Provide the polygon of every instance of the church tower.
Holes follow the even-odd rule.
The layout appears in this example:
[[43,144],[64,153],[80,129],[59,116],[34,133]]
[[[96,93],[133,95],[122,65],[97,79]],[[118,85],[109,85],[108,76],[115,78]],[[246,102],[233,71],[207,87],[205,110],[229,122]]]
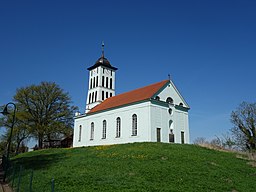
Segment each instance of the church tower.
[[117,68],[112,66],[108,60],[104,57],[104,43],[102,43],[102,54],[100,58],[98,59],[94,65],[88,68],[89,74],[89,82],[87,99],[86,104],[86,108],[85,113],[87,113],[94,107],[99,104],[104,100],[115,95],[115,72]]

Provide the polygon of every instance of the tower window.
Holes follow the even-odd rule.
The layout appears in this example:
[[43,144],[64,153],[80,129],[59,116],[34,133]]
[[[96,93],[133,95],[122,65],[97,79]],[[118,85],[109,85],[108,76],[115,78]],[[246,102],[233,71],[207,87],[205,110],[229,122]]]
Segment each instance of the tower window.
[[106,98],[108,98],[108,92],[106,92]]
[[102,91],[102,100],[104,100],[104,91]]
[[91,125],[91,129],[90,140],[93,140],[94,138],[94,123],[92,121]]
[[116,136],[118,139],[121,135],[121,120],[119,116],[116,120]]
[[103,128],[102,135],[102,139],[106,139],[106,129],[107,123],[105,119],[103,122]]
[[104,87],[104,76],[102,76],[102,87]]
[[91,92],[89,95],[89,103],[91,103]]
[[98,75],[96,78],[96,87],[98,87]]
[[93,103],[94,101],[94,91],[92,94],[91,102]]
[[92,89],[92,77],[90,80],[90,89]]
[[159,98],[161,97],[157,96],[156,95],[155,100],[159,100],[158,101],[161,99]]
[[111,77],[112,75],[112,69],[111,71]]
[[134,114],[132,116],[132,136],[137,136],[137,116],[138,115]]
[[112,93],[110,93],[110,97],[112,97]]
[[93,88],[95,88],[95,76],[93,79]]
[[108,88],[108,77],[106,77],[106,88]]
[[103,75],[105,70],[103,67]]
[[110,78],[110,89],[112,89],[112,78]]
[[95,103],[97,100],[97,90],[95,93]]

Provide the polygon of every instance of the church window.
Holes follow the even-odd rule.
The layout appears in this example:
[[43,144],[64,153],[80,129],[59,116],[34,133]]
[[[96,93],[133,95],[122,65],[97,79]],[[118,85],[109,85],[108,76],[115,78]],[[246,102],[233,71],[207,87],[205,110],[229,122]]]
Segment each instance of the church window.
[[78,142],[82,141],[81,140],[82,127],[82,125],[80,125],[79,128],[79,133]]
[[93,79],[93,88],[95,88],[95,76]]
[[102,100],[104,100],[104,91],[102,91]]
[[108,98],[108,92],[106,92],[106,98]]
[[103,75],[105,70],[103,67]]
[[106,77],[106,88],[108,88],[108,77]]
[[155,100],[159,100],[158,101],[161,99],[159,98],[161,97],[157,96],[156,95]]
[[95,93],[95,103],[97,100],[97,90]]
[[173,114],[173,110],[170,108],[169,107],[168,111],[171,116]]
[[137,136],[137,116],[138,115],[134,114],[132,116],[132,136]]
[[102,76],[102,87],[104,87],[104,76]]
[[106,129],[107,123],[105,119],[103,122],[103,128],[102,135],[102,139],[106,139]]
[[110,97],[112,97],[112,93],[110,93]]
[[179,106],[183,106],[183,103],[180,103]]
[[110,78],[110,89],[112,89],[112,78]]
[[116,120],[116,138],[119,138],[121,135],[121,120],[119,116]]
[[111,77],[112,75],[112,69],[111,71]]
[[166,100],[167,103],[172,104],[173,104],[173,99],[170,97],[169,96]]
[[93,140],[94,138],[94,123],[92,121],[91,125],[91,129],[90,140]]
[[91,102],[93,103],[94,101],[94,91],[92,94]]
[[91,103],[91,92],[89,95],[89,103]]
[[98,75],[96,78],[96,87],[98,87]]
[[92,77],[90,80],[90,89],[92,89]]

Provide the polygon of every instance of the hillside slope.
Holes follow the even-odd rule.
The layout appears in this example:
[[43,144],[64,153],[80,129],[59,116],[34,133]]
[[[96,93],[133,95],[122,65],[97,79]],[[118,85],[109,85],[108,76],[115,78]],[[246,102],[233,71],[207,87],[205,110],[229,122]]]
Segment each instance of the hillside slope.
[[[22,180],[22,187],[21,192],[28,191],[29,179],[32,170],[34,170],[33,183],[33,191],[39,192],[46,191],[50,191],[51,187],[50,182],[53,177],[55,180],[55,192],[76,192],[99,191],[182,191],[234,191],[247,191],[256,191],[256,168],[251,167],[246,160],[236,158],[236,154],[232,153],[216,151],[192,145],[167,144],[159,143],[135,143],[131,144],[91,147],[68,149],[53,149],[31,152],[20,155],[13,159],[13,163],[16,164],[16,170],[19,165],[23,165]],[[17,173],[15,176],[14,185],[17,186]]]

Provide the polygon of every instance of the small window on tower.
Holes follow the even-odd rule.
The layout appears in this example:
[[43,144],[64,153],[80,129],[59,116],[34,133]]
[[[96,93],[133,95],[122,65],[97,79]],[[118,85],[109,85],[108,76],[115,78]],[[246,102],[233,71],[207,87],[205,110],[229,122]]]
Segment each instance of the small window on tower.
[[108,98],[108,92],[106,92],[106,98]]
[[104,100],[104,91],[102,91],[102,100]]
[[110,89],[112,89],[112,78],[110,78]]

